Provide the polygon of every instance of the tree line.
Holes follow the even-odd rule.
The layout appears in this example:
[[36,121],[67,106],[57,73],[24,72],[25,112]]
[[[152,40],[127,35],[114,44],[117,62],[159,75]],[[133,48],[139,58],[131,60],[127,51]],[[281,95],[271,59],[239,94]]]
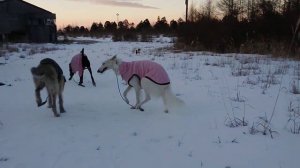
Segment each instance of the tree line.
[[264,54],[268,53],[285,54],[290,53],[300,55],[300,37],[299,28],[297,28],[297,21],[299,27],[300,21],[300,0],[219,0],[215,1],[211,0],[207,0],[206,3],[197,7],[195,3],[191,3],[189,7],[187,20],[179,19],[168,22],[165,17],[158,17],[155,23],[151,24],[148,19],[139,22],[136,26],[126,20],[118,22],[119,23],[107,21],[103,24],[101,23],[93,23],[89,28],[69,25],[58,32],[70,35],[84,35],[99,36],[109,34],[113,34],[114,41],[119,41],[126,40],[133,41],[138,39],[138,35],[142,36],[141,41],[147,41],[149,37],[155,34],[160,34],[178,36],[175,47],[188,50],[204,50],[220,52],[230,52],[259,53]]
[[[188,21],[178,32],[179,41],[186,47],[198,48],[202,50],[207,50],[223,52],[263,53],[284,54],[291,53],[300,55],[299,42],[299,28],[297,29],[297,21],[299,26],[300,18],[300,0],[220,0],[215,3],[211,0],[207,0],[206,4],[197,9],[192,3],[189,10]],[[298,38],[296,42],[292,44],[291,42],[295,34],[298,34]]]
[[[69,25],[63,28],[58,30],[58,33],[66,35],[75,36],[81,35],[82,36],[98,36],[113,35],[114,41],[136,41],[138,37],[137,36],[138,34],[142,36],[150,36],[155,34],[176,35],[178,25],[178,21],[172,20],[169,24],[165,16],[161,18],[159,16],[156,21],[154,25],[150,23],[149,19],[145,19],[144,21],[140,21],[135,27],[134,23],[131,23],[126,19],[117,23],[115,22],[105,21],[103,25],[102,21],[98,23],[94,22],[90,27],[78,26],[73,26]],[[185,22],[181,19],[177,20],[181,23]]]

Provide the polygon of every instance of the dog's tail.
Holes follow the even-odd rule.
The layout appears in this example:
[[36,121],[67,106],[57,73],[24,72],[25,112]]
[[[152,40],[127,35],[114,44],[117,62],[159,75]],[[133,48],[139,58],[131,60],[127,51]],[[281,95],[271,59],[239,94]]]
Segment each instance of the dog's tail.
[[185,105],[184,101],[180,99],[175,95],[174,94],[172,91],[170,86],[166,88],[163,97],[164,95],[164,98],[166,102],[167,107],[170,108],[179,108],[184,106]]
[[31,74],[32,72],[33,79],[38,80],[42,80],[46,77],[44,76],[46,75],[37,73],[37,68],[33,67],[32,69],[31,67]]

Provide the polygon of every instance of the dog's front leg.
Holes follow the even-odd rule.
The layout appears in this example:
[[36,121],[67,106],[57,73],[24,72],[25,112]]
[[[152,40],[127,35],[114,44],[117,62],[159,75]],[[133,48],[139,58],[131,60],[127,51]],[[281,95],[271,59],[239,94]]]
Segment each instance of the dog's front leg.
[[126,103],[129,104],[129,101],[127,97],[128,92],[130,91],[132,87],[130,86],[129,85],[123,93],[123,96],[125,100]]
[[36,87],[35,92],[36,102],[38,106],[38,107],[42,105],[43,103],[41,97],[40,92],[45,86],[46,85],[42,82],[38,80],[34,80],[35,85]]
[[59,95],[59,101],[60,113],[62,113],[66,112],[63,106],[63,97],[61,93]]
[[38,88],[34,90],[36,91],[35,92],[36,102],[39,107],[42,103],[41,95],[40,94],[40,90],[42,89]]

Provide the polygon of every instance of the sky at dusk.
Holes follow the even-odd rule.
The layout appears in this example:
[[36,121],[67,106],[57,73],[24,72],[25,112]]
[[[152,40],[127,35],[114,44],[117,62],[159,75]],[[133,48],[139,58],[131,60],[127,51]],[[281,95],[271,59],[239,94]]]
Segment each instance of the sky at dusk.
[[[56,14],[56,23],[58,28],[62,28],[68,25],[68,24],[81,26],[90,27],[93,22],[101,22],[104,24],[105,21],[122,21],[126,19],[130,22],[134,22],[136,26],[140,22],[148,18],[151,23],[155,23],[158,16],[163,17],[164,15],[169,23],[172,19],[176,20],[180,17],[184,19],[185,17],[185,0],[23,0],[25,1],[47,10],[51,12]],[[194,0],[194,3],[198,4],[206,0]],[[189,3],[192,3],[192,0],[189,0]],[[119,16],[116,16],[118,12]]]

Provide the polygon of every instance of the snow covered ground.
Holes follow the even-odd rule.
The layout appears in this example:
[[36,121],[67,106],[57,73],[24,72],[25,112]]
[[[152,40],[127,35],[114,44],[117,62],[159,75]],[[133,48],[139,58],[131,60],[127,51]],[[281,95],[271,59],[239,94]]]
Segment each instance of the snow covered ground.
[[[8,53],[5,57],[0,57],[0,82],[7,84],[0,87],[0,168],[154,168],[268,168],[298,168],[300,164],[299,156],[300,150],[300,135],[291,133],[291,131],[297,132],[300,122],[299,106],[300,102],[299,89],[300,67],[297,61],[270,58],[268,56],[229,54],[222,55],[204,52],[175,52],[167,48],[172,47],[171,39],[160,37],[150,43],[130,42],[112,42],[110,38],[102,39],[93,39],[79,38],[77,43],[69,44],[14,44],[10,46],[18,48],[17,52]],[[95,73],[102,62],[114,55],[128,61],[147,59],[160,63],[164,66],[170,77],[174,93],[186,103],[184,108],[164,113],[162,101],[158,100],[152,100],[144,106],[145,112],[130,109],[120,97],[117,88],[116,77],[112,71],[108,71],[103,74]],[[54,117],[52,111],[45,106],[38,108],[35,103],[34,90],[30,68],[37,65],[41,59],[49,57],[57,61],[68,79],[68,65],[73,55],[77,54],[83,48],[89,57],[97,86],[94,88],[88,74],[84,77],[85,88],[76,85],[79,78],[76,74],[74,79],[66,83],[64,94],[64,105],[67,112],[58,118]],[[81,40],[95,40],[95,43],[80,43]],[[141,48],[141,54],[137,55],[133,52],[136,48]],[[134,93],[130,92],[130,101],[134,103]],[[42,98],[46,99],[46,90],[42,91]],[[121,90],[125,89],[126,85],[121,85]]]

